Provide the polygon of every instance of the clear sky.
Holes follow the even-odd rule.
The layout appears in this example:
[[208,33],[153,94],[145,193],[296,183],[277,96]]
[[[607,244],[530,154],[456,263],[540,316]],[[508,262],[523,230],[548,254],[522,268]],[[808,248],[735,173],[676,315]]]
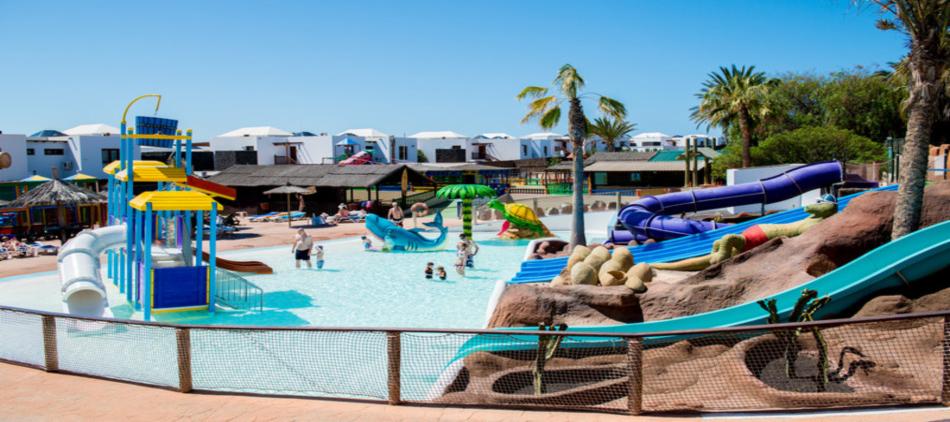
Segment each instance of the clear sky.
[[[398,136],[424,130],[452,130],[468,135],[499,131],[520,135],[538,131],[536,125],[519,124],[525,109],[514,97],[524,85],[549,84],[561,64],[572,63],[587,80],[589,90],[622,100],[640,131],[663,131],[674,135],[697,131],[688,114],[706,74],[722,64],[750,64],[773,75],[790,71],[823,73],[859,65],[878,69],[899,58],[907,48],[900,34],[874,29],[876,9],[855,7],[850,0],[566,1],[545,0],[345,1],[82,1],[0,0],[0,129],[5,133],[30,133],[42,129],[65,129],[84,122],[117,125],[126,102],[139,94],[155,92],[165,95],[160,115],[179,119],[182,126],[194,128],[200,140],[238,127],[268,125],[293,131],[336,132],[349,128],[373,127]],[[134,113],[151,115],[150,105],[140,105]]]

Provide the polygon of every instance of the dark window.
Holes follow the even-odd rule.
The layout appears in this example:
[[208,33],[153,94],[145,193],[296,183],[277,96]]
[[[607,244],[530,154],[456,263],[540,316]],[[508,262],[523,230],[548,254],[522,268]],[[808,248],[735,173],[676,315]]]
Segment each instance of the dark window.
[[27,148],[26,150],[26,154],[29,156],[35,155],[35,149],[33,148]]
[[102,149],[101,152],[103,165],[106,165],[115,161],[119,160],[119,149]]
[[398,159],[401,160],[408,160],[408,147],[406,146],[399,146],[398,149]]
[[522,145],[522,154],[523,156],[527,156],[528,154],[528,146],[526,145]]
[[255,151],[254,146],[245,146],[244,149],[244,151]]
[[58,148],[46,148],[48,149],[44,149],[44,155],[51,156],[60,156],[64,155],[64,149]]
[[545,146],[543,148],[543,156],[546,157],[548,156],[548,148],[549,147]]

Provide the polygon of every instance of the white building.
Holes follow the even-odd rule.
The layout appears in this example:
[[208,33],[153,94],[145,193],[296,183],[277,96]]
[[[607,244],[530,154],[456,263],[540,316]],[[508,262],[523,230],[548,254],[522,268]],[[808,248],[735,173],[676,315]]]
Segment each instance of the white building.
[[707,134],[691,134],[689,135],[672,137],[671,142],[674,149],[685,149],[687,141],[692,145],[698,142],[699,147],[705,147],[717,149],[725,146],[725,139]]
[[[118,159],[121,141],[118,128],[102,124],[90,124],[77,126],[62,132],[68,136],[34,137],[26,138],[26,152],[29,175],[64,178],[79,173],[83,173],[103,180],[108,176],[101,170],[104,166]],[[141,159],[140,149],[137,145],[133,152],[134,159]]]
[[659,151],[669,149],[676,149],[674,145],[673,137],[661,132],[647,132],[636,135],[629,139],[628,144],[631,150],[640,152]]
[[488,147],[492,142],[484,139],[476,139],[451,131],[424,131],[408,136],[416,140],[418,151],[422,152],[427,162],[463,162],[490,159]]
[[22,179],[29,176],[28,165],[28,161],[26,153],[26,136],[21,134],[0,134],[0,152],[10,154],[10,166],[4,169],[0,169],[0,181],[14,181]]

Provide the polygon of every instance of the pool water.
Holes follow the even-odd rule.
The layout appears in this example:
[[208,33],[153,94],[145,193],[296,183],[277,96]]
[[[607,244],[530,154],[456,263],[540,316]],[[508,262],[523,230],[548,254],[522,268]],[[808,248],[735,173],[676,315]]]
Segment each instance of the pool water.
[[[456,257],[454,244],[457,237],[453,232],[444,250],[425,252],[392,252],[364,251],[358,237],[320,243],[324,247],[326,260],[323,269],[295,268],[290,246],[221,253],[222,257],[233,260],[257,260],[265,262],[274,269],[274,275],[242,275],[264,291],[264,312],[219,309],[215,314],[196,312],[156,315],[158,321],[199,324],[259,325],[270,326],[402,327],[425,328],[480,328],[484,325],[487,305],[497,280],[507,280],[517,272],[528,240],[514,241],[497,239],[493,233],[477,233],[473,236],[481,249],[475,259],[475,268],[467,268],[464,276],[458,275],[454,267]],[[425,279],[423,271],[427,261],[446,268],[447,280]],[[126,304],[113,307],[115,316],[138,318]]]

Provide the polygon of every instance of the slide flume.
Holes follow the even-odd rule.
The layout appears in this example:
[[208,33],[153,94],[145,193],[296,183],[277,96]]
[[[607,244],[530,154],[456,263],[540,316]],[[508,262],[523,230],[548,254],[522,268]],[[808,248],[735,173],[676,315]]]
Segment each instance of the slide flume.
[[[950,220],[925,228],[883,245],[828,273],[811,281],[768,297],[776,299],[776,305],[782,320],[790,314],[803,289],[816,290],[820,296],[830,295],[832,300],[815,316],[819,319],[829,315],[836,315],[865,302],[883,289],[905,287],[950,265]],[[767,323],[768,314],[754,301],[714,311],[665,320],[609,326],[570,327],[569,331],[626,334],[645,334],[669,331],[730,327],[763,324]],[[460,350],[455,360],[477,351],[493,351],[518,350],[537,347],[536,336],[520,336],[510,333],[479,335],[466,342]],[[595,347],[607,345],[618,340],[614,339],[579,337],[569,337],[562,343],[562,347]],[[650,343],[673,341],[678,338],[650,337],[644,341]],[[506,329],[515,332],[526,329]],[[515,336],[519,341],[512,341]]]
[[664,240],[710,231],[723,226],[714,222],[694,220],[670,216],[688,212],[695,212],[749,204],[767,204],[783,201],[816,189],[830,186],[844,181],[844,169],[839,161],[827,161],[800,166],[777,175],[754,182],[714,188],[701,189],[642,197],[619,211],[618,219],[630,232],[635,240],[642,241],[649,239]]
[[126,226],[123,224],[90,230],[84,230],[71,239],[60,249],[57,258],[62,289],[63,310],[70,314],[96,317],[111,316],[108,305],[106,289],[102,281],[100,269],[100,255],[108,249],[124,246],[126,239]]
[[[234,261],[218,257],[217,256],[216,261],[217,267],[236,272],[263,274],[272,274],[274,269],[260,261]],[[208,251],[202,251],[202,260],[207,263],[210,257]]]

